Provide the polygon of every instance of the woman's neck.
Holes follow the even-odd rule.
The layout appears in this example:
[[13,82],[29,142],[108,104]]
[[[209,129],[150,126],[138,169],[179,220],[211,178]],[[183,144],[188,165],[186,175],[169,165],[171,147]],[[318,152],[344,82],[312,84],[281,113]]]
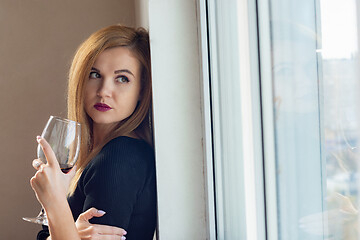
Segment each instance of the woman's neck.
[[93,126],[93,145],[94,149],[96,147],[104,141],[104,140],[110,133],[114,128],[115,124],[98,124],[94,123]]
[[[93,141],[94,139],[93,146],[94,148],[101,144],[109,134],[113,131],[116,124],[98,124],[94,123],[93,126]],[[126,136],[139,139],[139,137],[134,131],[131,132],[127,134],[124,134],[124,136]]]

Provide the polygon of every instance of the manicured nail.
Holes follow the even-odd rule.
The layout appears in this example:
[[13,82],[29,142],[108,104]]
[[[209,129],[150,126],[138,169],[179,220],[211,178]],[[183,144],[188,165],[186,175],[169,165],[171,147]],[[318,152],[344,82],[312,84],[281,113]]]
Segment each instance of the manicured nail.
[[124,229],[123,231],[123,235],[126,235],[127,233]]
[[106,212],[102,210],[98,210],[98,213],[103,214],[107,213]]
[[41,163],[37,161],[38,162],[34,162],[36,163],[34,164],[37,169],[41,164]]
[[38,143],[41,139],[41,136],[37,136],[36,139]]
[[127,237],[123,236],[122,235],[121,240],[126,240],[126,238]]

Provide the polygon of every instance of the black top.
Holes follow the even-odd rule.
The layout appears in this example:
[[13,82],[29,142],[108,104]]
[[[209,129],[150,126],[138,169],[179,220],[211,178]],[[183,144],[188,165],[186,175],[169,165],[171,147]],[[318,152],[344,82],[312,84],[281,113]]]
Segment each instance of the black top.
[[[114,139],[107,143],[100,152],[87,166],[84,170],[78,182],[77,188],[72,196],[67,198],[75,221],[82,212],[92,207],[102,210],[106,212],[105,216],[92,218],[90,222],[96,224],[101,224],[120,227],[127,231],[126,240],[152,240],[156,224],[156,198],[155,165],[153,149],[144,141],[128,137],[121,136]],[[38,236],[40,235],[45,234],[41,231]]]

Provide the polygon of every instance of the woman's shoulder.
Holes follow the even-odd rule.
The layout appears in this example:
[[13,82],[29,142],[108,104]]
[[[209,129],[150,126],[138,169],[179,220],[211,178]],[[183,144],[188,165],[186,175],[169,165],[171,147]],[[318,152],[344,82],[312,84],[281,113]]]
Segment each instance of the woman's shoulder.
[[104,146],[100,152],[107,151],[110,149],[118,149],[129,148],[133,150],[152,150],[152,147],[145,141],[141,139],[134,138],[126,136],[120,136],[111,140],[107,143]]
[[100,191],[105,191],[111,187],[117,187],[125,185],[138,186],[136,189],[140,189],[145,183],[155,175],[155,166],[154,153],[151,146],[142,140],[122,136],[115,138],[108,142],[96,156],[89,163],[84,170],[79,181],[80,186],[85,194],[86,194],[92,191],[98,191],[101,185],[102,189],[106,185],[109,187]]
[[114,168],[118,167],[129,166],[129,165],[133,167],[138,166],[148,166],[153,164],[154,158],[154,152],[152,148],[148,143],[143,140],[129,137],[125,136],[120,136],[111,140],[106,144],[95,158],[90,162],[89,167],[93,166],[97,167],[101,166],[103,168],[109,167]]

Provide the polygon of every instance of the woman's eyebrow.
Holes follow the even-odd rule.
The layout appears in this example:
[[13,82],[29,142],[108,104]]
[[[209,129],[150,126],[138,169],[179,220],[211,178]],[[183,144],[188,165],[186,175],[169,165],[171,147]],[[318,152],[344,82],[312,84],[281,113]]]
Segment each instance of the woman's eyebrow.
[[118,70],[114,71],[115,74],[122,73],[120,72],[125,72],[130,74],[135,77],[134,75],[130,70],[126,69],[120,69],[122,70]]
[[[135,77],[134,75],[130,70],[126,69],[122,69],[114,71],[114,74],[119,74],[117,73],[125,72],[130,74]],[[99,70],[94,67],[92,67],[91,70],[95,71],[99,73],[100,73],[100,70]]]
[[99,73],[100,73],[100,70],[97,69],[93,67],[90,69],[93,70]]

